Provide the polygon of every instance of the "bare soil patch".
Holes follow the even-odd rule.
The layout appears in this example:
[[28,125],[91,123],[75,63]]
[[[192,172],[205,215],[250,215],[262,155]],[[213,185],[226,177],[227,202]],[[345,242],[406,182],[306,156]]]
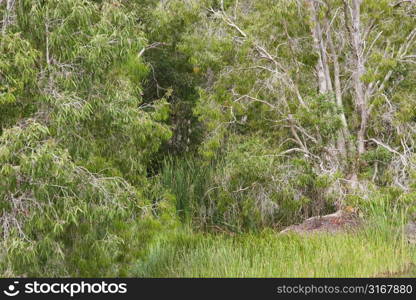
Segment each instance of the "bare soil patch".
[[334,233],[348,231],[353,230],[359,228],[362,223],[361,219],[357,213],[341,210],[340,210],[332,214],[322,216],[318,216],[312,217],[297,225],[293,225],[286,228],[279,233],[283,234],[291,232],[301,233],[305,234],[310,233],[324,232],[329,233]]

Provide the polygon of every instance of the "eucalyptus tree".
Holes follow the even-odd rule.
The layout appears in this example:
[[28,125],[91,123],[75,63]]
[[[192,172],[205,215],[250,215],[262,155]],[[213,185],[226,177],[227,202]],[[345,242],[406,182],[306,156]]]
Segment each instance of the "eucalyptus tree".
[[[0,77],[1,92],[0,103],[2,133],[0,140],[0,193],[1,253],[0,265],[1,273],[9,276],[26,275],[70,276],[127,275],[131,264],[145,253],[147,243],[164,221],[170,221],[169,204],[159,205],[146,199],[148,183],[146,171],[154,153],[158,151],[159,146],[171,137],[171,131],[165,123],[170,108],[164,96],[144,105],[141,84],[150,69],[139,54],[148,45],[137,21],[139,8],[135,2],[67,0],[61,1],[13,0],[0,3],[2,23]],[[163,204],[162,191],[158,197]]]
[[[413,183],[414,131],[413,111],[409,109],[414,98],[415,44],[415,4],[410,1],[371,1],[347,0],[343,1],[285,0],[231,1],[194,1],[200,4],[200,22],[181,46],[192,55],[192,62],[206,74],[206,84],[201,86],[200,101],[195,111],[205,125],[206,135],[200,152],[211,158],[226,148],[225,157],[235,143],[235,136],[246,141],[260,135],[265,142],[269,153],[263,155],[274,166],[287,165],[287,171],[270,175],[270,185],[239,182],[236,192],[260,194],[259,188],[268,190],[269,201],[279,204],[278,198],[271,196],[276,189],[282,192],[293,187],[291,197],[296,202],[305,201],[319,208],[327,201],[341,207],[345,198],[377,186],[397,187],[403,192],[410,192]],[[313,171],[295,171],[298,160]],[[312,174],[304,184],[297,184],[305,174]],[[222,177],[218,184],[222,186],[230,182]],[[276,205],[272,212],[276,213],[282,206]],[[260,198],[253,196],[256,203],[263,203]],[[248,151],[247,156],[256,157],[255,153]],[[320,189],[322,180],[327,183]]]
[[[373,111],[377,101],[373,100],[382,97],[389,103],[389,94],[396,88],[400,86],[400,81],[395,81],[391,78],[401,73],[399,66],[406,69],[411,69],[414,62],[415,42],[414,17],[411,12],[415,6],[403,7],[401,3],[390,1],[341,1],[328,1],[324,2],[310,1],[311,13],[314,24],[313,30],[317,52],[319,56],[317,68],[318,74],[323,72],[318,69],[319,63],[325,71],[325,82],[332,93],[332,81],[334,82],[336,99],[341,111],[341,119],[344,126],[343,134],[345,139],[352,132],[355,146],[349,149],[356,158],[350,156],[354,166],[351,171],[351,179],[356,183],[367,151],[377,147],[381,147],[396,156],[401,157],[395,149],[395,145],[388,145],[387,141],[380,140],[378,136],[369,132],[369,125],[378,118],[378,111]],[[353,91],[350,96],[354,106],[354,115],[348,119],[357,118],[356,122],[350,122],[350,131],[345,120],[343,98],[348,97],[348,91]],[[344,75],[339,72],[339,60],[344,60]],[[339,79],[341,75],[351,78],[351,82]],[[393,134],[388,132],[388,136],[383,135],[382,139],[391,139]],[[339,40],[334,43],[332,36],[339,35]],[[393,28],[400,26],[400,32],[394,32]],[[320,86],[322,81],[321,76],[318,79]],[[403,153],[407,151],[406,147],[401,149]],[[341,145],[340,150],[347,149]],[[324,28],[323,35],[320,28]],[[395,121],[390,119],[390,123]]]

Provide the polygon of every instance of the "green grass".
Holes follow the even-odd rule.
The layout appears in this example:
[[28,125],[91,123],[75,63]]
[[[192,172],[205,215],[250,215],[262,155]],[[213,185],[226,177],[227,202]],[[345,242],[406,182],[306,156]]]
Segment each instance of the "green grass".
[[405,276],[416,277],[416,247],[409,245],[401,229],[407,221],[409,207],[397,201],[385,191],[373,194],[367,200],[356,197],[352,205],[361,209],[366,225],[357,233],[325,234],[302,236],[294,234],[280,235],[275,231],[258,227],[253,233],[225,234],[203,232],[194,229],[209,229],[198,225],[204,223],[199,214],[203,205],[208,206],[205,195],[214,174],[214,166],[201,167],[191,158],[176,161],[172,159],[166,161],[160,179],[162,186],[166,186],[175,195],[177,212],[186,228],[191,227],[195,230],[179,228],[175,233],[170,232],[162,233],[148,250],[147,258],[133,266],[131,276],[144,277],[378,277]]
[[[400,232],[394,233],[390,230],[372,228],[356,233],[329,235],[300,236],[296,235],[279,235],[271,231],[266,231],[260,234],[246,234],[235,236],[212,234],[179,233],[161,238],[152,246],[148,259],[137,264],[134,269],[132,276],[147,277],[367,277],[380,276],[384,273],[397,273],[399,277],[401,272],[407,269],[410,264],[416,262],[416,249],[408,245]],[[416,276],[411,271],[407,276]]]
[[392,277],[409,278],[407,277],[416,278],[416,267],[413,263],[411,266],[411,267],[403,272],[399,272],[392,275]]
[[204,198],[214,172],[213,166],[210,165],[206,166],[199,165],[195,159],[191,158],[187,158],[176,160],[172,157],[168,157],[163,164],[163,171],[160,175],[160,182],[163,187],[167,187],[175,196],[176,200],[176,209],[179,216],[183,222],[188,224],[194,215],[198,216],[200,210],[204,205]]

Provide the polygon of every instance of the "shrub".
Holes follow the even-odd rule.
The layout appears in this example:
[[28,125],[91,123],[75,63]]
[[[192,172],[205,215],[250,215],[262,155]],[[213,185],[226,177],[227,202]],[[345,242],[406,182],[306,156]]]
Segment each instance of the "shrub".
[[28,122],[25,126],[12,128],[5,131],[0,139],[0,188],[1,226],[0,231],[2,235],[0,259],[0,274],[36,276],[107,276],[125,276],[131,262],[143,256],[148,243],[162,223],[152,213],[152,205],[143,197],[141,192],[120,178],[107,178],[91,173],[86,169],[73,163],[71,156],[50,137],[47,128],[35,122]]

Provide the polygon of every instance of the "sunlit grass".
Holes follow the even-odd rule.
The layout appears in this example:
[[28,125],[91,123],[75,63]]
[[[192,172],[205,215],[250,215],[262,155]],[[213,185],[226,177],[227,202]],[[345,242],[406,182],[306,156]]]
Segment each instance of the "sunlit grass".
[[348,233],[333,235],[314,235],[310,236],[288,235],[280,235],[270,231],[266,231],[260,234],[247,234],[236,236],[179,233],[161,238],[153,246],[147,260],[136,265],[132,276],[159,277],[368,277],[379,276],[387,272],[396,273],[402,271],[410,264],[416,262],[415,248],[407,244],[400,232],[372,228],[356,233]]
[[166,161],[161,177],[162,186],[167,186],[175,196],[177,210],[186,228],[191,227],[195,229],[178,229],[175,233],[169,232],[162,233],[148,250],[147,258],[133,266],[131,276],[148,277],[351,277],[416,276],[416,270],[412,264],[416,264],[416,247],[409,245],[401,229],[407,221],[407,211],[405,206],[394,205],[379,194],[353,204],[363,215],[364,226],[356,232],[333,234],[296,235],[298,234],[281,235],[276,231],[258,228],[257,232],[237,234],[200,233],[189,219],[197,215],[207,188],[207,184],[213,173],[212,167],[200,168],[191,159],[177,162]]

